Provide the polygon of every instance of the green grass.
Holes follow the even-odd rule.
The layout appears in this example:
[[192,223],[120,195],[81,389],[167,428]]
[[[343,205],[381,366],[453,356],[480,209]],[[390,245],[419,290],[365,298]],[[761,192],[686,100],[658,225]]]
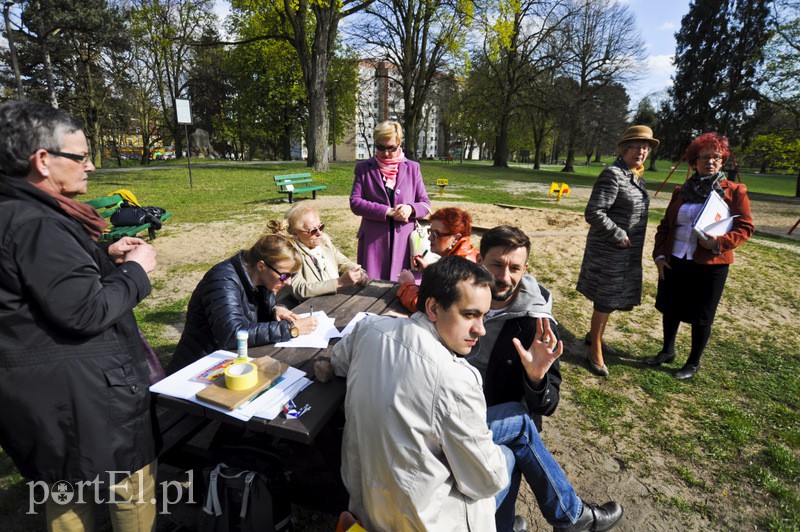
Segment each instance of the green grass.
[[[131,188],[137,195],[142,204],[154,203],[166,196],[170,198],[169,209],[184,221],[213,221],[238,213],[244,213],[254,205],[276,203],[278,198],[271,176],[283,173],[310,171],[303,163],[254,164],[237,165],[220,161],[208,166],[192,166],[193,187],[189,188],[188,168],[174,164],[164,165],[141,171],[130,170],[98,171],[92,176],[91,197],[107,194],[119,188]],[[493,168],[489,163],[474,162],[449,164],[436,161],[422,161],[422,171],[429,188],[434,189],[436,179],[443,178],[450,180],[446,192],[480,203],[538,203],[548,196],[534,190],[512,192],[503,187],[511,182],[518,184],[532,183],[548,185],[553,182],[565,182],[572,186],[591,187],[602,168],[600,164],[576,167],[576,173],[563,173],[555,169],[533,171],[530,167]],[[795,189],[795,176],[744,174],[743,178],[750,192],[792,197]],[[331,163],[331,171],[324,173],[312,172],[315,181],[329,186],[322,194],[349,195],[353,177],[353,163]],[[655,192],[667,175],[667,170],[645,173],[651,193]],[[669,196],[670,186],[682,183],[686,174],[679,168],[659,195]]]
[[[563,363],[565,402],[574,404],[582,415],[579,429],[589,441],[599,433],[613,440],[620,449],[620,460],[644,478],[652,474],[651,456],[657,455],[670,466],[670,481],[690,491],[676,498],[654,493],[652,504],[675,508],[688,515],[715,516],[711,501],[730,500],[731,508],[746,506],[759,522],[748,523],[771,530],[800,530],[800,367],[799,290],[800,266],[797,241],[757,235],[737,252],[700,374],[690,382],[679,382],[671,376],[688,352],[688,328],[684,325],[678,338],[679,358],[666,368],[650,368],[641,362],[660,348],[660,315],[652,307],[657,285],[645,280],[643,305],[629,313],[615,313],[609,325],[625,340],[612,342],[624,355],[606,358],[613,376],[600,381],[578,364]],[[167,234],[171,224],[205,223],[239,218],[252,219],[254,210],[269,215],[281,200],[271,179],[275,174],[308,171],[303,163],[261,163],[241,165],[218,162],[210,166],[193,166],[193,189],[185,165],[167,164],[143,171],[100,171],[93,175],[87,200],[123,187],[133,191],[142,204],[163,206],[174,213],[161,234]],[[567,183],[572,187],[591,187],[602,166],[577,167],[574,174],[560,173],[559,168],[536,171],[520,166],[497,170],[486,163],[451,164],[425,161],[421,166],[429,192],[439,177],[450,181],[444,201],[515,204],[580,212],[584,205],[556,204],[541,191],[554,181]],[[165,364],[176,345],[165,331],[181,321],[188,301],[186,293],[172,294],[170,279],[206,271],[214,263],[201,248],[194,263],[174,268],[154,287],[159,303],[146,299],[136,310],[137,320]],[[530,263],[539,280],[553,290],[562,336],[581,344],[592,306],[573,289],[580,264],[564,264],[543,251],[533,254]],[[0,518],[19,510],[16,501],[27,489],[5,454],[0,453]],[[747,174],[743,177],[751,193],[793,196],[795,181],[793,176]],[[323,195],[348,195],[352,185],[353,163],[333,163],[330,173],[314,173],[314,180],[329,186]],[[660,172],[645,174],[652,194],[666,176],[667,162],[658,162]],[[346,254],[354,255],[354,234],[331,234]],[[669,183],[679,184],[685,175],[678,169]],[[570,423],[556,412],[553,423]],[[657,221],[662,214],[653,209],[650,221]]]

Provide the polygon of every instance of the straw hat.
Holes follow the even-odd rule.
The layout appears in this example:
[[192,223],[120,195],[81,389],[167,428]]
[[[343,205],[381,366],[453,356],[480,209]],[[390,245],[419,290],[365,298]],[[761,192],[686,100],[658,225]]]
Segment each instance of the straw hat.
[[661,142],[653,137],[653,133],[650,127],[642,125],[636,125],[630,127],[624,132],[622,137],[617,146],[619,147],[625,143],[638,140],[643,140],[649,142],[653,150],[658,147]]

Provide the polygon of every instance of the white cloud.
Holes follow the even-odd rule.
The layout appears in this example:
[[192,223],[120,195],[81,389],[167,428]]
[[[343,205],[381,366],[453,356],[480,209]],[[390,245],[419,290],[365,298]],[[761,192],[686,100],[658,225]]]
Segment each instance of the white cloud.
[[674,73],[675,68],[672,62],[674,55],[651,55],[647,57],[647,64],[651,77],[662,79],[667,79]]
[[667,22],[663,23],[659,29],[659,30],[664,31],[673,31],[677,29],[677,25],[675,23],[671,22]]
[[231,7],[228,0],[215,0],[213,7],[213,11],[217,16],[222,23],[225,19],[230,13]]

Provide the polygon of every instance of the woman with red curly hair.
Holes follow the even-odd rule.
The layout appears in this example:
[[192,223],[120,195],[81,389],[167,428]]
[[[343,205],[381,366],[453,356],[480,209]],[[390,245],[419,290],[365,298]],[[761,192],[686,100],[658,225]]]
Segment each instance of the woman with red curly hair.
[[[754,231],[749,200],[745,184],[728,181],[722,169],[730,154],[728,139],[716,133],[705,133],[694,140],[686,150],[685,157],[695,172],[682,186],[676,187],[663,219],[657,229],[653,254],[659,276],[656,307],[663,315],[663,347],[660,353],[645,362],[654,366],[674,361],[675,355],[675,339],[681,321],[692,325],[691,352],[685,365],[675,374],[676,378],[683,380],[692,378],[699,370],[702,353],[709,339],[717,307],[722,295],[730,264],[734,261],[733,249],[747,241]],[[693,227],[693,223],[710,194],[717,194],[727,204],[734,219],[732,229],[723,235],[715,236],[705,233],[705,238],[699,237]]]
[[[470,241],[472,217],[468,212],[458,208],[448,207],[436,211],[430,218],[430,233],[429,240],[431,245],[430,251],[440,256],[457,256],[468,259],[473,262],[477,262],[478,250],[471,245]],[[398,277],[398,281],[401,285],[397,295],[406,309],[413,313],[416,309],[419,288],[415,283],[415,278],[409,270],[403,270]],[[430,263],[422,257],[414,257],[414,266],[422,270]]]

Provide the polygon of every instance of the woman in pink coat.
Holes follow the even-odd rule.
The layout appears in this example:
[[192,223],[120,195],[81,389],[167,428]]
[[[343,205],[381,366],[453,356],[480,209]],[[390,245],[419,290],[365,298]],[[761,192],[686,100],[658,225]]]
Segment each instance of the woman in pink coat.
[[350,202],[352,212],[363,218],[357,235],[358,241],[357,261],[371,278],[395,280],[402,269],[409,268],[409,236],[414,228],[414,220],[426,216],[430,211],[430,203],[423,183],[419,164],[405,158],[401,147],[403,132],[399,122],[385,121],[375,127],[374,136],[376,156],[356,165],[354,181]]

